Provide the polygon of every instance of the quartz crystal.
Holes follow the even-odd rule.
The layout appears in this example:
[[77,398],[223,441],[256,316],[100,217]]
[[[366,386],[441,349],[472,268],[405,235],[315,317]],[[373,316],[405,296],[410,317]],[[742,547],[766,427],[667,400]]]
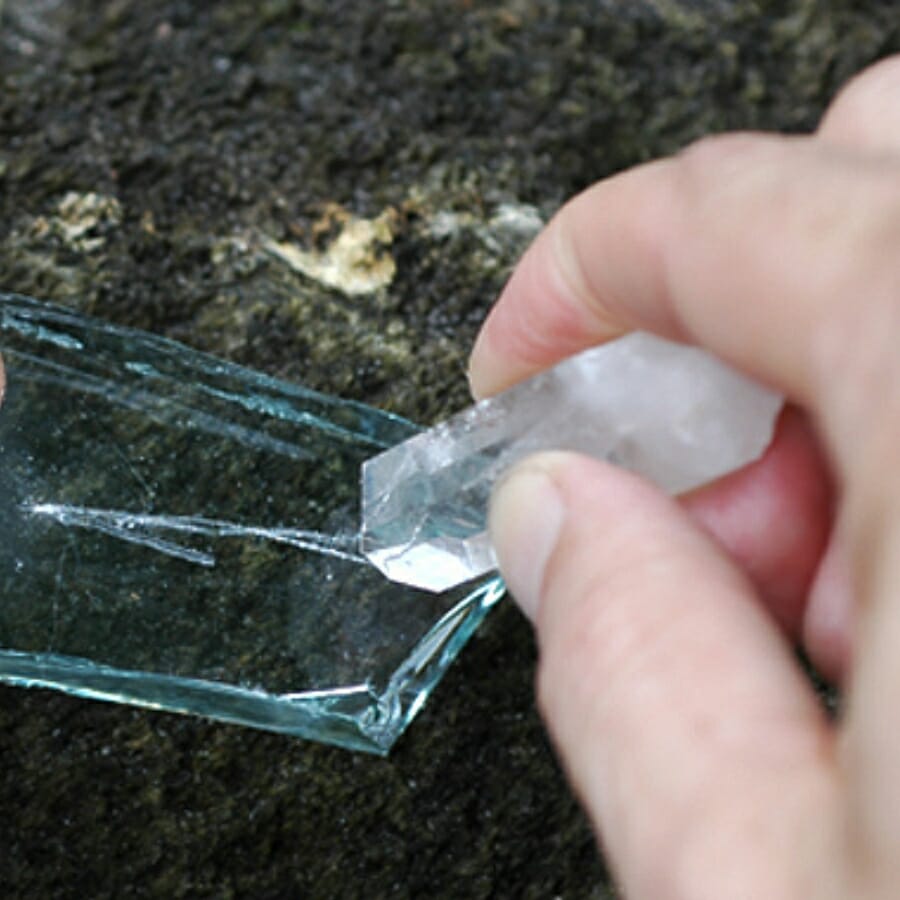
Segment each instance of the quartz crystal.
[[699,486],[758,457],[769,443],[781,399],[701,350],[665,341],[644,333],[634,333],[570,359],[366,461],[362,471],[362,551],[389,579],[433,591],[444,591],[494,569],[497,564],[486,532],[487,506],[492,485],[511,465],[533,452],[552,449],[577,451],[613,462],[642,475],[674,495]]
[[6,369],[6,393],[0,405],[0,681],[50,687],[80,695],[198,714],[384,754],[396,740],[472,632],[504,591],[500,580],[434,595],[389,583],[359,555],[359,466],[371,455],[417,433],[415,426],[399,418],[253,372],[170,341],[20,297],[0,294],[0,348]]

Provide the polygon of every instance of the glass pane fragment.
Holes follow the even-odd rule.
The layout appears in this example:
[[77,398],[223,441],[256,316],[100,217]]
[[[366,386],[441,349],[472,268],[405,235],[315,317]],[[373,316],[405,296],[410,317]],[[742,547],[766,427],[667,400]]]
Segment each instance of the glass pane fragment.
[[417,432],[410,422],[357,403],[328,397],[206,355],[165,339],[112,325],[20,296],[0,294],[0,348],[6,368],[6,390],[0,412],[0,679],[17,684],[47,686],[82,695],[198,714],[379,753],[387,752],[503,589],[499,580],[436,595],[390,583],[360,555],[358,545],[360,466],[364,460]]

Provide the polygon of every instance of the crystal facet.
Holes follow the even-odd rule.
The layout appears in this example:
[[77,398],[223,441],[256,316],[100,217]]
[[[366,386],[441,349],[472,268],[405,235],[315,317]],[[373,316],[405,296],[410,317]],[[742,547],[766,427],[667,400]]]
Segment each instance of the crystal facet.
[[770,440],[781,398],[743,376],[701,349],[675,344],[644,333],[634,333],[570,359],[366,461],[362,473],[362,551],[389,579],[439,592],[491,571],[497,565],[486,531],[487,506],[492,485],[515,462],[536,451],[553,449],[578,451],[613,462],[642,475],[672,494],[682,493],[746,464],[761,454]]
[[394,416],[262,375],[167,340],[20,297],[0,294],[0,349],[6,370],[6,390],[0,406],[0,682],[58,688],[70,693],[198,714],[379,753],[387,752],[473,631],[504,591],[498,578],[472,589],[433,595],[388,583],[358,552],[359,468],[368,456],[416,433],[416,426]]

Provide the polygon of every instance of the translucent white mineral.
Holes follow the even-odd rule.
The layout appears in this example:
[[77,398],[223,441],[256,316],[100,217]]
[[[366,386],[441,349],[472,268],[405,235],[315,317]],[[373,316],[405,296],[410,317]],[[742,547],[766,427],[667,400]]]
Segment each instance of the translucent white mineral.
[[679,345],[640,332],[585,352],[497,396],[485,400],[442,423],[367,461],[362,467],[362,553],[391,580],[439,592],[497,567],[485,527],[491,487],[510,466],[535,451],[554,449],[578,451],[613,462],[642,475],[674,495],[694,488],[758,458],[770,441],[781,398],[744,377],[704,351]]

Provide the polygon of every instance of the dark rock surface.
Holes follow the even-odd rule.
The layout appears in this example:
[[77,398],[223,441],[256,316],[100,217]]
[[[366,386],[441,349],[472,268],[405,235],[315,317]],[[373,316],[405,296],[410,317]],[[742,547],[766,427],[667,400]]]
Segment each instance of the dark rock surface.
[[[191,0],[83,0],[6,0],[0,27],[0,287],[68,304],[116,322],[143,327],[311,386],[379,405],[428,423],[465,404],[464,359],[480,320],[537,223],[573,191],[616,169],[674,150],[700,134],[734,128],[808,129],[841,82],[868,62],[900,48],[900,23],[892,0],[737,0],[426,2]],[[498,611],[472,643],[389,759],[381,760],[243,729],[10,688],[0,688],[0,893],[5,897],[611,897],[589,828],[565,786],[533,710],[531,682],[535,651],[527,628],[509,606]]]

